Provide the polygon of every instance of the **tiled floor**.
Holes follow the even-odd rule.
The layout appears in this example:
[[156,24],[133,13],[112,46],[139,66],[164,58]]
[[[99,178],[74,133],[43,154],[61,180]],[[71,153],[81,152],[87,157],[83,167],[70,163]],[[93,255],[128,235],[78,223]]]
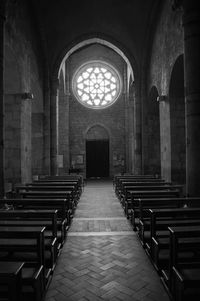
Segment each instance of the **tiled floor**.
[[131,227],[128,220],[125,217],[121,206],[114,193],[111,182],[95,181],[87,182],[79,203],[62,252],[58,260],[50,286],[46,295],[45,301],[62,301],[105,300],[116,301],[114,300],[131,301],[142,300],[168,301],[169,299],[161,283],[159,278]]

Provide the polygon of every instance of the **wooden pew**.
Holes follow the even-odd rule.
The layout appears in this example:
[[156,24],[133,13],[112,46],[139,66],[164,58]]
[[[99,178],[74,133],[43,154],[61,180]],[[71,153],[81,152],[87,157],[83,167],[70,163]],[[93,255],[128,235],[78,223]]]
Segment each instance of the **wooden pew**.
[[24,265],[24,262],[4,262],[0,261],[0,295],[4,300],[15,301],[21,301],[22,299],[22,269]]
[[67,231],[69,227],[70,223],[69,203],[68,200],[64,199],[38,199],[26,199],[20,198],[22,199],[0,199],[0,204],[6,204],[14,209],[27,210],[45,210],[50,209],[57,210],[57,233],[58,241],[61,245],[61,247],[64,243],[66,236]]
[[123,183],[127,182],[128,183],[132,183],[128,185],[134,184],[133,185],[141,183],[150,185],[151,184],[164,184],[165,182],[164,180],[157,178],[138,178],[140,179],[134,178],[130,178],[130,177],[128,178],[118,178],[115,183],[114,189],[117,196],[120,195],[122,188]]
[[144,176],[140,175],[142,176],[125,175],[117,175],[113,177],[113,187],[115,191],[119,188],[121,180],[122,181],[131,181],[133,182],[150,181],[150,182],[155,180],[155,179],[159,181],[160,180],[162,180],[158,177],[157,179],[155,176],[148,175],[150,176],[145,175],[147,176]]
[[[165,185],[167,184],[162,185],[158,185],[154,184],[156,185],[145,185],[137,186],[139,185],[128,186],[124,186],[123,189],[121,197],[121,202],[123,207],[128,206],[128,203],[131,202],[131,193],[133,193],[135,191],[177,191],[177,195],[181,195],[183,186],[181,185]],[[126,211],[125,212],[126,214]]]
[[72,180],[78,180],[79,185],[83,188],[82,189],[84,188],[84,179],[82,175],[66,175],[54,176],[50,175],[52,176],[40,176],[38,180],[36,181],[56,181],[60,182],[62,181],[64,182]]
[[72,216],[74,212],[78,202],[79,197],[78,193],[75,188],[75,186],[58,186],[46,185],[34,186],[20,185],[15,187],[14,196],[12,196],[16,198],[25,197],[33,197],[58,198],[67,198],[70,202],[70,207]]
[[175,301],[194,300],[200,300],[200,226],[186,227],[182,227],[169,227],[170,243],[170,252],[168,269],[162,271],[162,279],[169,290],[171,294]]
[[72,219],[76,208],[73,196],[73,191],[67,191],[57,190],[59,191],[39,190],[41,191],[35,190],[37,191],[29,191],[21,192],[20,195],[22,198],[31,199],[35,198],[42,199],[47,199],[51,200],[56,199],[66,199],[68,207],[67,206],[68,214],[69,225]]
[[134,212],[134,210],[138,208],[139,205],[138,200],[140,198],[165,198],[180,197],[180,193],[179,189],[164,190],[164,189],[158,189],[154,190],[129,190],[126,199],[124,206],[124,211],[127,218],[130,218],[132,214],[134,214],[136,218],[136,214],[137,210],[135,213]]
[[165,267],[168,261],[169,257],[169,236],[168,227],[171,226],[184,226],[184,225],[189,227],[195,225],[200,225],[200,208],[181,208],[173,209],[150,209],[151,220],[150,237],[150,245],[147,244],[147,252],[150,256],[155,267],[159,271]]
[[57,234],[57,210],[7,210],[5,211],[0,211],[0,226],[13,227],[28,227],[41,226],[45,227],[45,236],[44,240],[45,246],[45,258],[46,266],[53,271],[55,267],[56,261],[62,245],[58,243]]
[[[138,199],[138,208],[135,208],[131,217],[131,221],[134,229],[138,231],[138,235],[143,246],[145,247],[146,243],[150,238],[150,214],[149,209],[153,209],[182,208],[185,206],[190,207],[200,207],[200,197],[188,197],[180,198],[182,197],[178,198],[166,198],[148,199],[150,198],[142,199]],[[138,223],[136,225],[135,212],[137,212],[138,219]]]
[[[18,228],[14,227],[4,227],[0,226],[0,251],[1,261],[15,261],[24,261],[25,263],[22,268],[22,293],[27,297],[24,297],[25,301],[29,299],[29,296],[25,294],[31,291],[31,296],[32,294],[35,301],[42,301],[45,292],[45,288],[48,282],[47,276],[48,274],[44,262],[44,235],[45,227],[22,227]],[[26,257],[27,261],[23,260],[24,256]]]
[[42,199],[47,199],[51,200],[56,199],[66,199],[68,204],[68,206],[69,220],[71,221],[75,211],[75,204],[73,199],[73,195],[72,191],[68,190],[70,191],[54,190],[53,191],[45,190],[39,190],[41,191],[36,190],[36,191],[21,191],[18,197],[29,199],[37,199],[35,198]]
[[80,185],[78,180],[76,181],[72,180],[68,181],[52,181],[46,180],[41,181],[39,180],[31,183],[26,183],[26,186],[32,187],[35,186],[52,186],[65,187],[74,186],[75,193],[77,194],[78,198],[79,199],[81,195],[82,191],[82,186]]
[[137,181],[149,179],[149,180],[154,179],[161,179],[157,176],[153,175],[139,175],[128,174],[124,175],[114,175],[113,180],[113,186],[117,185],[118,181],[122,179],[129,179]]
[[163,186],[163,189],[167,189],[167,188],[172,186],[172,183],[168,182],[164,182],[159,180],[149,181],[139,181],[139,182],[134,181],[120,180],[119,183],[118,189],[115,191],[119,199],[119,200],[123,197],[125,196],[126,190],[127,189],[131,189],[131,188],[139,190],[141,186],[146,186],[150,188],[148,189],[153,189],[158,186],[162,188]]

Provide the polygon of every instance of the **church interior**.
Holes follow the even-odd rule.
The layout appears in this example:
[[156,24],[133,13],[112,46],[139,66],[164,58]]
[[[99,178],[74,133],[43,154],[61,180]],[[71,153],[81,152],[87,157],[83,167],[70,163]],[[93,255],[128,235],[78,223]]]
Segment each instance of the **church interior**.
[[40,301],[133,300],[154,301],[167,300],[182,301],[200,298],[200,133],[200,12],[198,0],[76,0],[0,0],[0,301]]

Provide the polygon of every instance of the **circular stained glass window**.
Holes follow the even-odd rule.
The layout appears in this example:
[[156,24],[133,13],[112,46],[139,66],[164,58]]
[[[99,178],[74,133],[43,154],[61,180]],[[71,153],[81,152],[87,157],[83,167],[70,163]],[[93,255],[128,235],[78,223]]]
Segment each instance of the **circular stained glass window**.
[[102,109],[107,107],[114,103],[117,99],[121,91],[121,80],[119,75],[117,71],[111,66],[106,63],[99,61],[92,61],[85,64],[78,69],[74,76],[72,81],[73,85],[73,90],[76,97],[80,103],[87,107],[95,109]]

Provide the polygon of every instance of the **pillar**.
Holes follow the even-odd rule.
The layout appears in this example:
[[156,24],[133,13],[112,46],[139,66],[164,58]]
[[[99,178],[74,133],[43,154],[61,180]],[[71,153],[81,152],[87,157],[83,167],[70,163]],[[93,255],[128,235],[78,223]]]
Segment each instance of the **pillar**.
[[199,174],[200,176],[200,11],[198,7],[198,0],[186,0],[182,3],[184,11],[183,17],[184,39],[184,56],[185,78],[185,90],[186,112],[186,186],[187,194],[190,196],[200,195]]
[[52,80],[51,85],[50,105],[50,140],[51,138],[50,147],[50,151],[51,169],[51,175],[58,175],[58,166],[57,162],[58,150],[58,91],[59,83],[58,79],[54,79],[56,80]]
[[43,168],[43,174],[48,175],[51,173],[51,168],[50,151],[51,147],[50,143],[51,139],[50,134],[50,94],[49,75],[46,69],[44,84],[44,146],[43,153],[44,157]]
[[0,4],[0,197],[4,196],[4,33],[5,13],[5,1],[1,1]]

